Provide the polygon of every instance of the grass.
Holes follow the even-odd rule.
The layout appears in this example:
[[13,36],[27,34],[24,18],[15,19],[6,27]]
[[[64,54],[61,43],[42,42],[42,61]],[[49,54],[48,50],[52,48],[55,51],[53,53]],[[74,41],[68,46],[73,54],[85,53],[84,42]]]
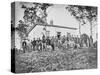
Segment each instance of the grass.
[[85,48],[81,49],[76,49],[72,50],[74,49],[64,50],[62,49],[58,50],[60,49],[53,51],[47,51],[43,52],[33,51],[28,53],[28,52],[26,53],[16,54],[15,58],[16,62],[15,60],[16,68],[16,73],[21,73],[34,72],[38,72],[53,71],[58,71],[69,70],[84,69],[90,69],[97,68],[97,50],[92,48]]

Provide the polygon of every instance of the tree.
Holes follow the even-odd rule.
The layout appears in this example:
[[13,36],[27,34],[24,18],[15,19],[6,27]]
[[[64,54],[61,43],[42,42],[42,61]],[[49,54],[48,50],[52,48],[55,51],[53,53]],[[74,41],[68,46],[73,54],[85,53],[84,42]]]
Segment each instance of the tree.
[[92,7],[86,6],[85,8],[86,14],[85,12],[87,20],[89,21],[90,25],[91,29],[90,27],[91,35],[92,36],[93,35],[92,30],[93,29],[92,26],[93,26],[93,22],[97,22],[97,7]]
[[20,20],[18,25],[15,29],[19,32],[19,36],[23,39],[24,38],[26,33],[27,33],[27,25],[21,20]]
[[90,41],[92,48],[93,46],[93,37],[92,39],[93,31],[92,33],[93,28],[91,27],[93,27],[93,23],[96,22],[97,22],[97,7],[87,6],[80,6],[74,5],[70,5],[65,8],[71,13],[71,15],[75,17],[77,21],[78,19],[79,23],[79,32],[81,36],[81,30],[80,32],[81,25],[80,24],[81,22],[83,26],[86,22],[87,24],[86,20],[87,21],[90,23],[90,34],[91,32],[90,37]]
[[22,4],[22,8],[26,9],[25,10],[24,13],[24,17],[23,17],[26,22],[35,23],[41,23],[39,22],[43,23],[41,22],[47,22],[43,19],[46,19],[47,15],[47,12],[46,11],[49,6],[52,6],[52,4],[42,3],[34,3],[32,4],[36,6],[32,7],[27,7],[23,5]]
[[27,36],[28,34],[33,28],[34,26],[35,28],[36,24],[43,24],[45,26],[47,23],[46,16],[47,18],[47,12],[46,11],[48,7],[53,5],[54,4],[40,3],[33,3],[34,7],[28,7],[24,5],[22,5],[22,9],[23,7],[25,9],[23,18],[26,24],[31,24],[31,26],[33,27],[27,26],[31,28],[30,29],[27,33]]
[[[81,6],[73,5],[69,5],[65,8],[71,13],[71,15],[75,17],[75,19],[79,21],[80,24],[81,22],[83,26],[86,22],[87,20],[90,24],[90,30],[91,34],[90,34],[92,37],[92,30],[93,22],[97,22],[97,7],[87,6]],[[81,26],[79,23],[79,32],[81,36],[80,28]]]

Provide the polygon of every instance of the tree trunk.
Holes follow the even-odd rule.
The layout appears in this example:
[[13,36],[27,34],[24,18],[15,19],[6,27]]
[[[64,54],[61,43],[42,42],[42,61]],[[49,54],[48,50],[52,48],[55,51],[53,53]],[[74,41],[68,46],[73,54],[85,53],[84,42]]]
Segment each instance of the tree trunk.
[[81,37],[81,23],[79,21],[79,34]]
[[94,35],[92,33],[92,23],[90,21],[90,36]]
[[93,47],[93,38],[92,35],[93,37],[92,28],[92,22],[90,22],[90,47]]

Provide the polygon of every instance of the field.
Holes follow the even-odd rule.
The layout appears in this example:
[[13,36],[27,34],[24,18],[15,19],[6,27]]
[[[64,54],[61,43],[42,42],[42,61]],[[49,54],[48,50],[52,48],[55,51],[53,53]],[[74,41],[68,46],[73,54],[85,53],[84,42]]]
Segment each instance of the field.
[[16,54],[15,58],[16,56],[15,60],[16,68],[15,66],[16,72],[17,73],[21,73],[34,72],[38,72],[53,71],[57,71],[70,70],[85,69],[92,69],[97,68],[97,49],[91,48],[82,48],[80,49],[69,49],[67,50],[57,49],[54,51],[45,51],[41,52],[35,51],[25,53],[17,54]]

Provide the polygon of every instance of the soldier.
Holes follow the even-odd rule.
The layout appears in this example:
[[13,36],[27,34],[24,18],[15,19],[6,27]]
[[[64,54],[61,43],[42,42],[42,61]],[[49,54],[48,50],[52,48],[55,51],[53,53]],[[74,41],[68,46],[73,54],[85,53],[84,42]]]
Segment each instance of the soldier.
[[22,43],[23,50],[24,54],[27,49],[27,44],[25,40],[22,42]]
[[33,48],[34,52],[35,51],[36,43],[35,37],[32,42]]
[[41,51],[42,49],[42,43],[40,37],[38,40],[38,50]]
[[61,33],[62,32],[57,32],[57,36],[59,40],[60,39]]
[[45,35],[43,35],[42,38],[42,49],[43,51],[46,47],[46,44]]
[[[81,47],[88,47],[89,46],[89,42],[91,37],[89,38],[90,37],[86,34],[82,34],[81,37]],[[91,44],[91,43],[90,42],[90,44]]]
[[55,47],[54,43],[55,41],[54,42],[53,37],[50,42],[50,44],[52,48],[53,52]]
[[39,38],[37,38],[36,43],[36,50],[40,51],[39,50]]
[[50,38],[48,36],[46,40],[46,45],[50,45]]
[[62,45],[65,41],[65,34],[62,39]]

